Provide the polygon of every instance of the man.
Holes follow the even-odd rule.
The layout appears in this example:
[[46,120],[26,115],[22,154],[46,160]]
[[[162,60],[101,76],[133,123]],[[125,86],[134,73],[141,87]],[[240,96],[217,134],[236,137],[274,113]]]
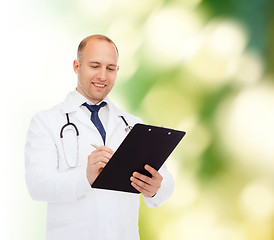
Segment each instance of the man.
[[[111,39],[101,35],[93,35],[86,38],[78,45],[77,59],[73,63],[74,70],[78,77],[76,90],[68,94],[64,102],[50,109],[36,114],[31,121],[27,137],[25,150],[26,160],[26,181],[30,194],[34,199],[48,202],[47,227],[47,240],[54,240],[88,240],[92,239],[101,240],[132,240],[139,239],[138,226],[139,194],[116,191],[97,189],[90,187],[126,136],[125,126],[121,116],[132,126],[142,120],[117,108],[107,96],[114,86],[119,68],[118,63],[118,49]],[[173,178],[164,165],[158,172],[147,164],[144,168],[152,174],[150,178],[135,171],[130,178],[132,186],[141,192],[148,207],[156,207],[163,203],[171,196],[173,189]],[[96,145],[101,147],[95,148],[91,147]],[[79,138],[75,137],[79,132]]]

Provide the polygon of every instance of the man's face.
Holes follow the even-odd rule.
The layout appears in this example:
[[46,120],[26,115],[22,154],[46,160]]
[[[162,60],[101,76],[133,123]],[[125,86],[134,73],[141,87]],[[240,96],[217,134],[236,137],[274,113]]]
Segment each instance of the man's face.
[[113,87],[117,76],[118,66],[118,57],[114,45],[104,40],[91,39],[84,48],[81,55],[80,59],[74,61],[73,66],[75,73],[78,75],[77,90],[88,99],[95,104],[99,103],[101,101],[106,97]]

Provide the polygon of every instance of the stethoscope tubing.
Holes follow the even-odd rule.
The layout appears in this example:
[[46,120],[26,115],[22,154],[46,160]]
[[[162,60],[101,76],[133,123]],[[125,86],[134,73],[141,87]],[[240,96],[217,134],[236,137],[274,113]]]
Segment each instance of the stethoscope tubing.
[[[67,113],[66,112],[67,123],[63,126],[62,127],[60,131],[60,137],[64,154],[64,157],[66,162],[70,169],[71,168],[76,168],[78,164],[79,160],[79,131],[75,124],[70,122],[69,118],[69,114]],[[73,126],[74,130],[75,129],[77,140],[77,159],[75,165],[71,165],[68,161],[65,152],[63,138],[64,137],[63,134],[65,128],[69,126]],[[126,126],[125,130],[126,132],[130,131],[133,127],[129,125],[127,121],[125,120],[124,116],[118,116],[121,117]]]
[[68,126],[73,126],[76,132],[76,135],[79,136],[79,132],[78,129],[75,124],[70,122],[69,120],[69,116],[67,112],[66,115],[67,119],[67,123],[61,128],[60,134],[60,138],[63,138],[63,133],[64,129]]

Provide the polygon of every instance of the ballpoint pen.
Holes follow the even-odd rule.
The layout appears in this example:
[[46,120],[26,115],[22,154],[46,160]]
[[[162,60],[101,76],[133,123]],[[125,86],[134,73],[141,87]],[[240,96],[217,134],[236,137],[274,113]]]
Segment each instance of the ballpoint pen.
[[91,147],[92,145],[95,149],[99,148],[99,146],[95,144],[91,144]]

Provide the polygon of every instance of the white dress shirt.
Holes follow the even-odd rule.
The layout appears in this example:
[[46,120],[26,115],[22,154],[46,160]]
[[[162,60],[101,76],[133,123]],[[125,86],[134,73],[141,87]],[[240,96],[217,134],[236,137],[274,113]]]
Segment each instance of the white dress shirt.
[[[105,99],[103,100],[97,104],[95,104],[98,105],[103,101],[107,103],[103,108],[102,106],[98,112],[98,115],[104,127],[104,129],[107,129],[107,122],[109,110],[108,103],[108,99]],[[82,102],[82,104],[85,103],[85,102],[90,105],[95,105],[93,102],[92,102],[86,98],[82,95],[75,89],[73,92],[74,95],[76,99],[79,99],[76,101]],[[91,113],[86,106],[82,106],[82,105],[80,107],[85,113],[89,118],[90,120],[92,112]]]

